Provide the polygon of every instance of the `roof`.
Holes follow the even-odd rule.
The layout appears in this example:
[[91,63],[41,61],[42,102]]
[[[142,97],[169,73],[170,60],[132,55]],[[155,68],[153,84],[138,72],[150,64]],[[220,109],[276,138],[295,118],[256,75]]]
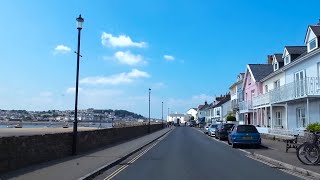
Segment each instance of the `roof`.
[[278,62],[284,62],[284,59],[282,58],[282,54],[279,54],[277,53],[273,55],[275,56],[275,57]]
[[289,54],[298,54],[300,55],[307,51],[307,46],[285,46],[285,47],[287,50]]
[[314,32],[317,37],[319,37],[320,35],[320,26],[318,25],[314,25],[312,26],[310,25],[311,30]]
[[231,99],[230,95],[225,96],[219,103],[218,103],[213,107],[218,107],[225,103]]
[[249,67],[251,71],[253,76],[257,82],[259,81],[273,72],[273,66],[270,64],[248,64]]

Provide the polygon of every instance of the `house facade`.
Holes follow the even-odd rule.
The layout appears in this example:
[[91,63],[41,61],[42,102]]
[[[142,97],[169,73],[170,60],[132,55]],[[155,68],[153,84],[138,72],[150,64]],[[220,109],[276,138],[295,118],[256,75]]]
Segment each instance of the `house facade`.
[[237,77],[237,82],[236,82],[229,88],[230,92],[230,110],[229,110],[236,118],[236,119],[239,123],[240,124],[244,124],[244,115],[239,113],[239,102],[243,101],[243,91],[242,89],[243,81],[245,73],[240,73]]
[[186,112],[187,120],[190,121],[193,116],[193,119],[196,120],[197,116],[197,112],[198,114],[197,109],[198,108],[191,108]]
[[[274,55],[274,72],[262,80],[264,88],[263,94],[258,95],[253,98],[253,102],[254,110],[267,113],[266,117],[261,116],[260,119],[264,121],[268,127],[280,129],[287,129],[292,130],[299,129],[303,129],[310,123],[320,122],[320,84],[319,80],[320,74],[320,50],[319,46],[320,30],[320,23],[314,26],[308,26],[304,42],[306,46],[285,46],[281,58]],[[275,65],[278,61],[279,66]],[[281,60],[283,64],[281,67]]]
[[242,87],[243,87],[243,92],[244,98],[242,99],[244,100],[239,103],[239,111],[244,117],[244,123],[247,124],[259,125],[257,117],[258,116],[257,112],[254,112],[253,109],[252,102],[253,98],[257,95],[262,94],[263,90],[261,80],[262,79],[268,75],[273,72],[273,67],[269,60],[267,64],[248,64],[247,67],[246,72],[244,76]]

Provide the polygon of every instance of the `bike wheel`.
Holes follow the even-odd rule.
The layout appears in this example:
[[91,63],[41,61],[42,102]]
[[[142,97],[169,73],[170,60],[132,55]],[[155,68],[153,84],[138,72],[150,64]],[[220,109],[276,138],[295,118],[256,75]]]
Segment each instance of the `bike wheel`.
[[318,146],[312,143],[305,143],[301,145],[297,148],[296,154],[297,153],[298,160],[300,161],[304,164],[309,165],[314,165],[318,163],[320,159],[320,150]]

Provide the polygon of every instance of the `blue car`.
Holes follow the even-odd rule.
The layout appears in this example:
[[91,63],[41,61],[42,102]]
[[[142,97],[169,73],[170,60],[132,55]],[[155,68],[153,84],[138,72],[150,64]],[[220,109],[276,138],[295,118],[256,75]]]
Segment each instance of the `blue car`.
[[255,126],[251,125],[236,125],[229,131],[228,138],[228,144],[235,148],[239,145],[241,144],[250,145],[254,145],[255,147],[259,147],[261,144],[261,139],[260,134],[257,130]]

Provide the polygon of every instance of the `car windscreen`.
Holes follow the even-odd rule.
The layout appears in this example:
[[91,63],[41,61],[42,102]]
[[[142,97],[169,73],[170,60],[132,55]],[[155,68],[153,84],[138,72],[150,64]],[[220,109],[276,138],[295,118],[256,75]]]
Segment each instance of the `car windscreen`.
[[234,125],[235,124],[226,124],[223,126],[227,129],[231,129]]
[[218,126],[216,125],[211,125],[211,128],[216,128]]
[[250,126],[245,125],[241,126],[238,126],[237,128],[237,132],[240,133],[257,133],[258,131],[257,130],[254,126]]

